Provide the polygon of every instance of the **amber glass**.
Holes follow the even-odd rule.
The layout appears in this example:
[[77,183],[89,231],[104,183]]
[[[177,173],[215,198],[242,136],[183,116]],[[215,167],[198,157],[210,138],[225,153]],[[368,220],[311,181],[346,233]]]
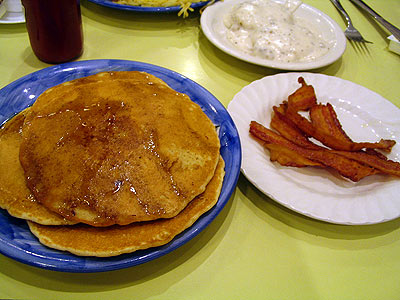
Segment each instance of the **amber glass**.
[[72,60],[80,56],[83,50],[83,38],[80,5],[80,0],[22,0],[22,3],[25,8],[26,25],[29,36],[31,46],[36,56],[41,60],[48,63],[59,63]]

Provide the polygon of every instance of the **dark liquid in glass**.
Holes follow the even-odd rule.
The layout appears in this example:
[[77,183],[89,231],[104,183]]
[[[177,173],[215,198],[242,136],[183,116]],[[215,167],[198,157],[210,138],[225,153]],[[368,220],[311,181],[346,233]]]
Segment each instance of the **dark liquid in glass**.
[[82,54],[83,48],[83,38],[80,5],[80,0],[21,0],[25,8],[26,24],[31,46],[36,56],[41,60],[48,63],[59,63],[68,61],[78,57]]

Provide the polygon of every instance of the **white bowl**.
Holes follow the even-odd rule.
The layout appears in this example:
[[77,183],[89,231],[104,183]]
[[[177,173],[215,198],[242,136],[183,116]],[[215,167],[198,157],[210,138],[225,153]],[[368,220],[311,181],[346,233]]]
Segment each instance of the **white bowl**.
[[[224,15],[228,13],[235,5],[249,0],[224,0],[216,3],[206,8],[202,14],[201,19],[201,26],[204,33],[211,43],[212,43],[221,50],[239,59],[255,64],[272,68],[286,70],[307,70],[314,69],[326,66],[338,60],[344,53],[346,46],[346,39],[343,32],[337,23],[324,13],[309,5],[303,4],[295,11],[294,15],[300,18],[303,18],[315,25],[321,33],[323,39],[329,43],[330,49],[325,55],[309,62],[282,62],[264,59],[244,53],[237,49],[227,40],[226,35],[227,29],[223,23]],[[280,0],[273,0],[277,3],[284,3]]]

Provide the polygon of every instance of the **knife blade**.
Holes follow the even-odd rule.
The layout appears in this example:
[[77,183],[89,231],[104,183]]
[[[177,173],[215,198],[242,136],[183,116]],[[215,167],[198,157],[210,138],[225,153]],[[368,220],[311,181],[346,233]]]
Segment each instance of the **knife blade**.
[[400,29],[399,29],[387,21],[364,2],[361,0],[349,0],[367,12],[372,16],[383,26],[396,37],[396,39],[400,41]]

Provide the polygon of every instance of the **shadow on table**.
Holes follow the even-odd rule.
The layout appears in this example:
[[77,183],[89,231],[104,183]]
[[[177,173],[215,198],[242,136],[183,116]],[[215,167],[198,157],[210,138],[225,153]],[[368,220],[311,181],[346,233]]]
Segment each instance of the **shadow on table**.
[[[140,299],[161,294],[194,271],[214,252],[223,238],[232,220],[232,216],[229,212],[233,205],[234,193],[231,198],[219,215],[215,218],[213,222],[194,238],[183,246],[166,255],[146,263],[125,269],[107,272],[93,273],[66,273],[46,270],[30,266],[17,262],[5,257],[0,258],[7,260],[12,267],[6,268],[1,268],[1,272],[5,275],[19,282],[29,285],[48,290],[77,293],[83,293],[98,292],[114,290],[141,284],[155,279],[162,276],[163,280],[157,285],[152,285],[152,290],[143,290],[142,295],[135,295],[135,299]],[[170,272],[178,267],[179,265],[179,272]]]
[[26,31],[26,27],[25,23],[19,23],[17,24],[1,24],[0,30],[0,34],[4,37],[8,34],[16,35],[14,34],[25,34],[27,35]]
[[298,239],[327,248],[338,249],[354,250],[378,248],[398,241],[398,236],[389,233],[399,229],[400,225],[400,218],[380,224],[354,226],[333,224],[313,219],[293,211],[281,205],[261,192],[241,174],[238,185],[240,190],[249,200],[245,203],[255,214],[277,230],[281,231],[294,238]]

